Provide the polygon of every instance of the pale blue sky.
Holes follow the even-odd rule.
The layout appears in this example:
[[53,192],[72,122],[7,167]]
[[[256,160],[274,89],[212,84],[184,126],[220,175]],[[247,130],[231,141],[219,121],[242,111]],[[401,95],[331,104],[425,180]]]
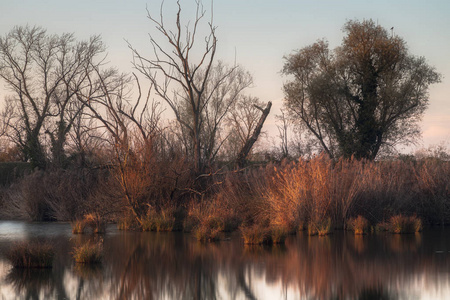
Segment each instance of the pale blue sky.
[[[442,82],[432,87],[430,91],[430,105],[423,119],[422,124],[424,146],[446,142],[450,139],[450,1],[416,1],[354,0],[350,1],[291,0],[266,1],[258,0],[214,0],[214,24],[218,26],[217,33],[219,44],[218,58],[233,63],[236,54],[236,60],[254,75],[254,86],[249,92],[264,101],[273,101],[275,109],[280,108],[283,95],[281,88],[284,80],[279,73],[283,65],[283,56],[312,43],[321,38],[327,38],[332,48],[340,44],[343,36],[341,29],[346,21],[352,19],[373,19],[386,28],[394,27],[394,32],[405,39],[412,54],[425,57],[443,76]],[[127,47],[125,39],[138,49],[150,52],[147,34],[155,30],[146,17],[146,5],[152,13],[159,14],[160,0],[79,0],[75,1],[53,0],[0,0],[0,34],[4,35],[16,25],[38,25],[44,27],[51,33],[74,32],[78,39],[85,39],[94,34],[101,34],[108,49],[110,63],[125,71],[130,71],[131,54]],[[187,18],[193,16],[194,0],[181,0]],[[174,13],[173,6],[174,0],[165,0],[165,9],[169,25]],[[210,11],[211,1],[204,1],[205,8]]]

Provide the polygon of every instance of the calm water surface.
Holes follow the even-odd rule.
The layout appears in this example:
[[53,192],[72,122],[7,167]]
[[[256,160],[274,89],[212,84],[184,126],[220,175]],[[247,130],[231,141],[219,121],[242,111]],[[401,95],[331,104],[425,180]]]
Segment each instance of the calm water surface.
[[[102,264],[94,267],[76,265],[72,260],[70,253],[73,247],[90,239],[101,238],[93,235],[72,235],[70,224],[7,222],[3,220],[0,224],[0,299],[450,299],[450,239],[447,239],[450,230],[426,231],[420,234],[404,236],[386,234],[358,237],[340,232],[327,237],[309,237],[302,235],[289,237],[285,246],[263,247],[246,247],[237,235],[219,243],[201,245],[191,235],[180,233],[149,233],[121,232],[110,226],[107,234],[100,237],[104,240],[105,257]],[[4,254],[16,241],[33,239],[49,240],[57,249],[53,268],[44,270],[21,270],[12,268],[4,258]]]

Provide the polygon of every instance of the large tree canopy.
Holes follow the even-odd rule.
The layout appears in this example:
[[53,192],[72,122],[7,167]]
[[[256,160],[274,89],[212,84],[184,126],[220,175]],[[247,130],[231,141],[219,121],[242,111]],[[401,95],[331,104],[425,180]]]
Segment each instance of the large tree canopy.
[[428,86],[440,80],[440,75],[421,57],[415,57],[409,53],[404,40],[371,21],[348,21],[344,27],[345,36],[341,46],[330,51],[327,42],[322,40],[299,50],[285,58],[283,74],[290,76],[291,80],[284,84],[285,104],[291,116],[297,121],[299,125],[318,141],[322,149],[332,157],[338,156],[374,159],[382,147],[389,147],[401,142],[412,142],[419,132],[417,124],[428,103]]

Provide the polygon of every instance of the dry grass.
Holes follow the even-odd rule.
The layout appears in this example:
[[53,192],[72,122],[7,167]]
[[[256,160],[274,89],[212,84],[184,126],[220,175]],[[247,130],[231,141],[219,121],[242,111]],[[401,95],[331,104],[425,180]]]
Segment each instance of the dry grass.
[[75,247],[73,251],[73,256],[75,260],[77,263],[86,264],[96,264],[101,262],[103,255],[103,245],[102,241],[100,241],[96,243],[91,243],[89,242],[84,244],[80,246]]
[[117,222],[117,226],[118,230],[135,230],[139,228],[140,228],[139,222],[137,221],[135,216],[130,213],[126,213],[125,216],[121,217]]
[[258,245],[266,243],[269,243],[270,239],[270,234],[269,230],[265,227],[257,225],[252,225],[254,226],[246,227],[241,227],[240,231],[244,240],[244,243],[250,245]]
[[174,227],[175,223],[175,211],[174,207],[170,206],[162,207],[159,212],[155,212],[157,211],[151,207],[150,207],[146,215],[140,220],[140,224],[142,231],[152,231],[165,232],[172,231]]
[[196,203],[198,204],[193,203],[188,207],[187,214],[183,223],[184,229],[185,232],[193,231],[199,241],[215,241],[221,238],[221,232],[230,232],[237,229],[241,222],[240,218],[238,217],[235,209],[228,203],[217,198],[221,196],[219,194],[212,202]]
[[220,228],[216,228],[203,225],[201,225],[194,230],[195,237],[196,237],[198,241],[203,242],[215,242],[220,240],[222,235],[221,232],[222,232]]
[[286,228],[280,227],[273,227],[272,229],[271,227],[270,234],[271,242],[274,244],[284,244],[286,239],[288,235],[288,231]]
[[333,231],[331,218],[329,218],[322,220],[318,220],[314,222],[310,222],[308,225],[308,235],[312,236],[315,235],[324,236],[332,233]]
[[348,228],[353,231],[354,231],[355,235],[361,235],[368,234],[370,231],[370,226],[369,221],[365,218],[363,216],[359,215],[359,216],[348,221]]
[[[316,234],[329,232],[326,220],[330,219],[334,227],[342,229],[350,216],[361,215],[370,223],[375,223],[387,219],[401,212],[413,213],[432,224],[445,224],[450,222],[450,162],[432,160],[416,161],[371,161],[351,159],[341,159],[334,161],[324,156],[319,156],[307,161],[302,159],[298,161],[278,166],[268,166],[265,171],[266,183],[259,187],[262,202],[255,202],[258,213],[258,218],[262,220],[269,220],[271,224],[287,228],[291,231],[302,229],[308,223],[310,234]],[[368,232],[367,226],[361,233]],[[365,223],[358,226],[366,227]]]
[[93,213],[89,213],[84,216],[84,220],[88,226],[92,229],[93,233],[100,234],[105,233],[106,231],[106,221],[98,214]]
[[7,258],[10,262],[15,268],[48,268],[52,267],[54,252],[53,247],[49,243],[45,242],[22,242],[15,244],[7,254]]
[[75,220],[75,221],[71,223],[72,229],[72,233],[75,234],[84,234],[86,229],[88,225],[88,224],[85,219],[81,219],[83,220]]
[[420,219],[415,216],[412,216],[408,217],[400,215],[397,215],[390,218],[389,223],[389,231],[393,233],[402,234],[414,233],[419,232],[422,230],[422,223]]

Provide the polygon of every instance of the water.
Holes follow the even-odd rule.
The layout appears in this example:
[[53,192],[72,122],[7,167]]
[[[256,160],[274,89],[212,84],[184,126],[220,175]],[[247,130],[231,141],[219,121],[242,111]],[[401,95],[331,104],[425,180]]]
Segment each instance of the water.
[[[92,235],[72,235],[70,225],[49,223],[33,224],[18,222],[0,222],[0,299],[450,299],[450,240],[446,239],[450,230],[426,231],[417,235],[396,235],[384,234],[360,237],[340,232],[327,237],[310,237],[303,235],[288,237],[285,246],[263,247],[246,247],[237,234],[219,243],[202,245],[197,242],[192,235],[180,233],[149,233],[121,232],[110,226],[107,234],[103,236],[105,255],[103,264],[95,266],[82,266],[74,263],[70,253],[74,246],[99,237]],[[12,268],[4,258],[4,254],[15,241],[27,239],[49,240],[57,250],[53,268],[44,270],[22,270]]]

